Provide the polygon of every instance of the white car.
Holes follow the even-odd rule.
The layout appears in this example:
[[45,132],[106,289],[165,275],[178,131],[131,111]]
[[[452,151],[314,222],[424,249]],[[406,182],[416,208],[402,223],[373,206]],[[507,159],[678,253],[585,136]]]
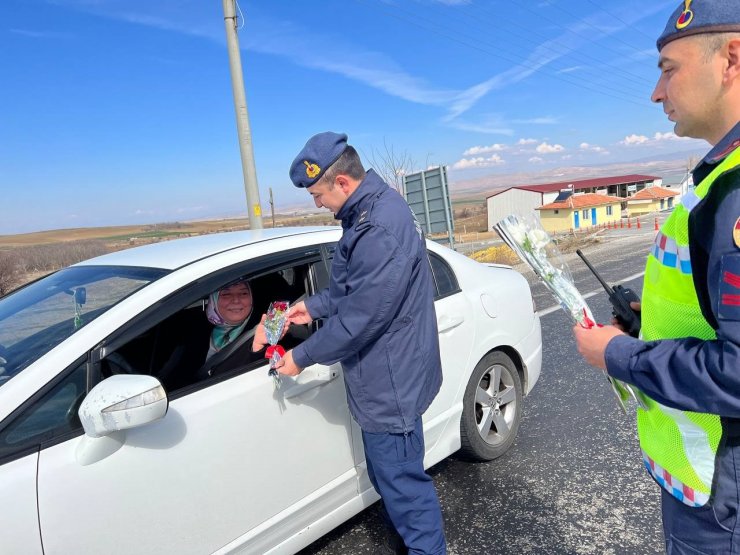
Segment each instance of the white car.
[[[297,378],[285,378],[276,389],[264,359],[244,364],[237,348],[210,365],[191,356],[194,334],[207,329],[204,308],[209,293],[241,276],[250,277],[256,301],[295,300],[327,286],[331,258],[342,231],[336,228],[296,228],[208,235],[145,246],[106,255],[61,270],[0,299],[0,529],[0,551],[5,555],[208,553],[290,554],[298,551],[378,499],[367,476],[359,428],[349,415],[341,365],[307,367]],[[444,379],[441,390],[424,417],[427,467],[460,449],[480,461],[495,458],[511,447],[520,422],[522,398],[538,380],[541,364],[541,326],[525,279],[511,268],[484,266],[430,241],[428,247],[436,288],[436,306]],[[299,343],[321,324],[291,326],[289,339]]]

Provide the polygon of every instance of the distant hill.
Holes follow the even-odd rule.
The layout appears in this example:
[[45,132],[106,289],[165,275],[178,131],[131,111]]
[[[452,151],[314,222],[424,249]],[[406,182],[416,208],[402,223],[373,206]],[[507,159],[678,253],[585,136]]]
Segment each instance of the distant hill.
[[692,150],[667,154],[659,159],[649,158],[606,165],[587,165],[562,167],[535,172],[524,172],[509,174],[495,174],[467,180],[451,181],[450,187],[452,198],[457,200],[478,198],[483,199],[501,189],[521,185],[585,179],[616,175],[639,174],[654,175],[663,178],[666,184],[680,183],[686,173],[686,161],[692,157],[698,161],[704,153]]

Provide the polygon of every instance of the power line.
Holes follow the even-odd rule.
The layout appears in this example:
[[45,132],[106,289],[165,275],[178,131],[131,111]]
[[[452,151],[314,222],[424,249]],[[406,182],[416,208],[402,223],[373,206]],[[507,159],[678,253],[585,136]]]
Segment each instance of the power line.
[[[604,31],[585,19],[578,19],[579,16],[563,7],[560,3],[557,9],[569,15],[578,21],[583,23],[596,30],[597,32],[601,33]],[[515,1],[519,6],[543,19],[547,19],[541,13],[531,9],[532,8]],[[613,38],[639,53],[640,49],[616,36]],[[565,30],[586,39],[595,44],[598,42],[569,28]],[[621,55],[621,52],[618,51],[607,46],[602,45],[601,48],[607,48]]]
[[[613,66],[609,66],[602,60],[588,54],[576,52],[575,50],[560,44],[554,39],[549,38],[526,27],[511,21],[507,21],[507,25],[520,28],[528,33],[527,34],[539,37],[544,40],[548,41],[548,45],[555,52],[561,54],[562,58],[568,57],[580,63],[588,63],[587,60],[603,66],[607,65],[612,72],[618,72],[624,75],[620,86],[627,91],[635,93],[644,93],[644,85],[651,85],[651,81],[641,76],[629,72]],[[464,12],[460,9],[464,16],[477,23],[481,23],[481,18]],[[512,55],[526,61],[526,57],[518,53],[512,53],[511,51],[503,50],[497,47],[501,51],[508,52]],[[591,71],[595,74],[601,76],[596,70],[586,67],[585,71]],[[505,26],[498,28],[514,34],[514,31],[510,31]],[[628,81],[638,86],[635,88],[630,88]]]
[[605,13],[614,19],[618,21],[631,28],[640,34],[652,41],[656,37],[652,37],[646,33],[639,29],[633,25],[625,21],[616,15],[609,11],[603,8],[603,7],[592,0],[585,0],[589,3]]
[[609,92],[601,88],[592,87],[587,84],[567,78],[564,74],[553,73],[543,66],[539,68],[527,63],[523,63],[521,57],[519,60],[513,59],[502,54],[500,49],[492,50],[490,48],[482,47],[433,28],[420,24],[418,14],[411,18],[395,13],[390,12],[391,6],[386,5],[380,6],[367,0],[355,0],[359,3],[364,3],[376,7],[380,7],[390,14],[391,16],[438,35],[473,49],[505,59],[520,66],[525,69],[530,69],[534,71],[541,70],[552,77],[580,88],[594,92],[643,107],[648,107],[648,104],[644,102],[640,96],[632,94],[628,91],[617,91]]
[[[526,36],[534,36],[547,41],[554,46],[562,47],[561,52],[577,59],[582,59],[589,60],[601,65],[606,65],[613,71],[619,72],[631,81],[640,84],[652,84],[650,80],[642,76],[614,66],[609,65],[605,61],[587,53],[577,52],[565,46],[561,46],[556,40],[536,31],[532,27],[527,27],[509,19],[506,24],[520,29],[528,34]],[[587,36],[583,36],[567,28],[566,31],[580,38],[592,43],[596,44],[596,41]],[[492,12],[484,7],[475,5],[479,10],[500,18],[500,14]],[[481,20],[472,15],[467,16],[476,21]],[[621,56],[622,52],[614,51]],[[502,28],[507,31],[506,27]]]

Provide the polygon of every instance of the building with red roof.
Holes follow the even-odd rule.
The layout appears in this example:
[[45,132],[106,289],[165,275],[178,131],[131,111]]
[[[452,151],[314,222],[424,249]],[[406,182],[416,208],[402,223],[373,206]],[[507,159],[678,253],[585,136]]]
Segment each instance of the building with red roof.
[[665,210],[672,209],[679,192],[660,187],[651,187],[640,191],[630,197],[626,200],[627,208],[630,216],[636,216]]
[[540,207],[554,202],[562,190],[569,190],[575,193],[589,193],[617,197],[628,197],[630,193],[635,193],[648,188],[662,185],[662,177],[637,174],[624,175],[580,180],[575,180],[538,184],[513,186],[499,191],[487,197],[488,228],[492,229],[494,224],[509,214],[516,213],[524,214],[530,213]]
[[608,223],[618,222],[621,218],[623,198],[595,193],[586,193],[582,194],[564,194],[561,199],[537,208],[543,228],[550,233],[555,233]]

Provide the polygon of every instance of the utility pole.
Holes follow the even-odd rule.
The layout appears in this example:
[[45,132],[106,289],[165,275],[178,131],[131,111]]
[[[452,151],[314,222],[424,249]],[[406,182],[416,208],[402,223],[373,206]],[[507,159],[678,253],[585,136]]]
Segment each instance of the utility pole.
[[272,227],[275,228],[275,218],[274,205],[272,189],[270,186],[269,191],[269,201],[271,208],[272,223]]
[[262,229],[261,208],[256,173],[244,85],[237,32],[237,20],[235,8],[235,0],[223,0],[224,17],[233,93],[243,173],[244,184],[247,200],[250,229]]

